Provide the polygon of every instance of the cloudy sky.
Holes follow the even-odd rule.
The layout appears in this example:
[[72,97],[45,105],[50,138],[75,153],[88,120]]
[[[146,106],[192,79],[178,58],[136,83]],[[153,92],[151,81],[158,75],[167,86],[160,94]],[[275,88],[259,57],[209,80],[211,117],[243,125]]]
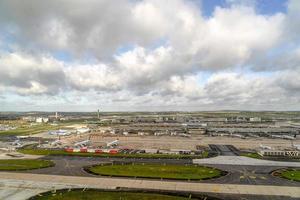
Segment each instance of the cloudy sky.
[[235,109],[244,110],[300,110],[300,0],[294,0],[163,0],[51,0],[47,1],[35,0],[0,0],[0,111],[94,111],[99,108],[105,111],[144,111],[175,110],[184,111]]

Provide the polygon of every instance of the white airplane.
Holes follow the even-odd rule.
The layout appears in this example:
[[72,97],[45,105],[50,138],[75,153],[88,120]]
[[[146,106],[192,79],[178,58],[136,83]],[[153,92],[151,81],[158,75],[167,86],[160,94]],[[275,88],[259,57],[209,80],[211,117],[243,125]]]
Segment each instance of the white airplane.
[[18,139],[13,142],[12,143],[13,146],[22,146],[22,145],[19,139]]
[[88,132],[92,131],[88,128],[80,128],[76,130],[78,134],[90,133]]
[[51,141],[50,145],[53,146],[61,145],[63,143],[59,140],[56,140],[52,142]]
[[283,135],[271,135],[272,138],[278,138],[283,139],[294,140],[295,138],[295,136]]
[[223,133],[219,133],[221,134],[217,134],[216,136],[229,136],[231,134]]
[[175,132],[171,132],[170,135],[172,136],[176,136],[177,134],[177,132],[173,131]]
[[167,132],[155,132],[154,135],[156,136],[167,135]]
[[249,138],[250,137],[259,138],[259,136],[251,133],[248,133]]
[[297,148],[295,149],[300,150],[300,144],[292,144],[292,147]]
[[231,134],[232,137],[239,137],[237,138],[245,139],[245,136],[238,134]]
[[29,136],[17,136],[18,139],[25,139],[31,137]]
[[271,135],[272,138],[281,138],[282,140],[282,136],[280,135]]
[[107,147],[111,147],[119,145],[119,140],[115,140],[111,142],[109,142],[105,145],[107,145]]
[[260,144],[260,148],[263,149],[271,150],[272,148],[269,146],[267,146]]
[[63,130],[60,129],[60,130],[47,132],[51,135],[64,136],[70,135],[72,132],[67,130]]
[[84,147],[88,145],[90,142],[90,140],[83,140],[85,141],[78,142],[73,145],[75,146]]
[[182,133],[180,134],[179,135],[179,136],[184,137],[190,137],[190,135],[188,134]]
[[294,140],[296,139],[295,136],[285,135],[282,136],[283,139]]

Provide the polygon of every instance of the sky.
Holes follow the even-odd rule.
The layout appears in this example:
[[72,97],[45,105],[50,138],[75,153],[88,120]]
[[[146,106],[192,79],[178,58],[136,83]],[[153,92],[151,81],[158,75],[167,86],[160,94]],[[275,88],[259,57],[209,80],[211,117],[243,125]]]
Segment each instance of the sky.
[[103,111],[195,111],[220,110],[300,110],[300,0],[121,0],[53,0],[49,1],[31,0],[0,0],[0,111],[95,111],[99,109]]

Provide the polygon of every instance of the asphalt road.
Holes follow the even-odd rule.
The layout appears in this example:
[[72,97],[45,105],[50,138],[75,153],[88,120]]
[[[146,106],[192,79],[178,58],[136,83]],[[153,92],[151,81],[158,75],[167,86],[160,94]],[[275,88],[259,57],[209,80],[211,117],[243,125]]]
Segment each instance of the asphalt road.
[[[176,181],[168,182],[161,180],[148,180],[126,179],[102,177],[88,177],[68,176],[50,175],[38,174],[18,173],[0,172],[0,179],[2,184],[0,184],[0,199],[13,200],[23,200],[27,199],[25,195],[34,195],[43,191],[51,191],[55,192],[57,189],[66,188],[85,188],[108,189],[126,189],[141,190],[160,191],[185,192],[189,194],[199,193],[200,194],[205,194],[212,196],[220,197],[227,200],[278,200],[295,200],[300,198],[300,192],[299,187],[283,186],[250,185],[232,184],[219,184],[196,182],[188,182]],[[3,197],[10,197],[8,198],[1,198]]]
[[236,152],[233,151],[232,148],[229,147],[232,145],[219,145],[209,144],[209,148],[214,151],[218,153],[218,155],[229,156],[233,156],[237,155]]
[[[284,179],[270,175],[271,171],[283,168],[279,166],[264,166],[242,165],[207,164],[203,164],[203,165],[220,169],[229,172],[226,176],[214,179],[195,182],[191,181],[185,183],[187,184],[191,183],[216,184],[221,187],[227,185],[230,187],[236,185],[253,187],[256,186],[267,187],[265,186],[274,187],[278,186],[293,187],[300,187],[300,182],[295,182]],[[99,176],[93,175],[88,173],[83,170],[83,167],[103,163],[135,162],[150,163],[184,164],[192,164],[192,160],[184,159],[175,160],[171,159],[131,159],[111,158],[64,156],[49,156],[49,157],[42,158],[54,161],[56,165],[53,167],[26,171],[26,173],[45,175],[61,175],[72,178],[78,177],[85,178],[93,177],[102,178]],[[265,195],[243,194],[227,194],[219,191],[219,187],[216,187],[216,191],[205,193],[205,194],[223,199],[230,200],[294,200],[298,198],[276,195]],[[23,191],[23,189],[19,188],[18,185],[14,188],[10,188],[11,199],[15,199],[16,195],[15,191]],[[140,179],[118,178],[108,178],[112,180],[134,180],[138,182],[143,181],[148,179]],[[174,184],[178,181],[168,180],[161,181],[157,180],[150,180],[148,181],[168,182],[170,184]],[[25,182],[22,182],[21,186],[26,186]],[[32,192],[37,192],[40,190],[33,189]],[[21,198],[24,193],[18,193]],[[24,173],[24,171],[19,171],[20,175]],[[128,185],[129,189],[132,186]],[[236,190],[233,187],[232,190]],[[5,191],[9,191],[6,188]],[[0,196],[1,198],[1,191]]]
[[206,164],[205,166],[215,167],[222,170],[230,172],[229,173],[229,174],[225,176],[215,179],[207,180],[203,182],[216,183],[224,183],[235,184],[258,185],[268,185],[289,186],[299,186],[300,188],[300,182],[297,182],[291,181],[277,177],[271,175],[271,172],[278,169],[281,169],[282,167],[263,166],[259,166],[235,165],[237,166],[229,165],[212,165]]
[[132,162],[141,163],[157,163],[180,164],[192,164],[192,160],[186,159],[131,159],[125,158],[127,159],[117,158],[109,158],[89,157],[67,156],[49,156],[42,159],[44,159],[51,160],[55,162],[55,166],[53,167],[26,171],[28,172],[38,174],[62,175],[73,176],[95,176],[88,173],[83,170],[83,167],[93,165],[104,163],[113,163],[111,162],[120,163]]
[[[267,185],[290,186],[300,186],[300,182],[295,182],[275,177],[270,174],[274,170],[280,169],[283,167],[271,166],[258,166],[236,165],[224,165],[208,164],[204,164],[205,166],[214,167],[228,172],[228,174],[222,177],[214,179],[200,181],[206,183],[234,184],[257,185]],[[73,176],[90,177],[95,176],[84,171],[82,167],[86,166],[104,163],[121,162],[130,162],[153,163],[182,164],[190,164],[193,162],[190,160],[183,160],[161,159],[129,159],[109,158],[105,158],[65,156],[53,156],[44,158],[54,161],[56,165],[53,167],[27,171],[27,172],[35,174],[64,175],[69,176]]]

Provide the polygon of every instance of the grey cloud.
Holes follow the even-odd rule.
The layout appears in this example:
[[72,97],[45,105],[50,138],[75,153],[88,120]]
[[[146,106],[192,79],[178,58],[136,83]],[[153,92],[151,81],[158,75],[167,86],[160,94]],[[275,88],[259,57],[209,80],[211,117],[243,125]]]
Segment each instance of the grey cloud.
[[300,20],[299,22],[300,16],[300,1],[296,0],[289,0],[288,4],[286,5],[288,6],[287,11],[287,16],[285,25],[284,29],[286,33],[287,38],[284,39],[291,40],[294,42],[299,42],[300,40],[300,35],[299,37],[300,29]]
[[0,4],[0,21],[9,28],[16,27],[16,35],[19,40],[24,43],[28,41],[27,48],[32,43],[48,50],[48,48],[56,50],[66,50],[79,55],[89,52],[93,53],[97,57],[110,56],[118,48],[129,43],[139,43],[144,44],[148,43],[157,37],[155,31],[148,29],[144,31],[142,24],[136,23],[132,11],[134,4],[129,1],[121,0],[117,3],[109,0],[100,0],[102,1],[92,0],[85,1],[79,0],[69,0],[61,1],[57,0],[49,1],[30,0],[26,1],[12,0],[3,0]]
[[300,71],[300,66],[296,69],[283,71],[277,75],[277,84],[283,88],[286,92],[287,93],[286,95],[291,97],[292,96],[297,96],[300,100],[300,75],[299,77]]
[[7,54],[0,56],[0,85],[15,90],[21,94],[54,94],[58,92],[61,88],[65,87],[65,76],[63,72],[59,62],[46,57],[40,59],[27,55],[17,54],[13,53],[11,54]]

